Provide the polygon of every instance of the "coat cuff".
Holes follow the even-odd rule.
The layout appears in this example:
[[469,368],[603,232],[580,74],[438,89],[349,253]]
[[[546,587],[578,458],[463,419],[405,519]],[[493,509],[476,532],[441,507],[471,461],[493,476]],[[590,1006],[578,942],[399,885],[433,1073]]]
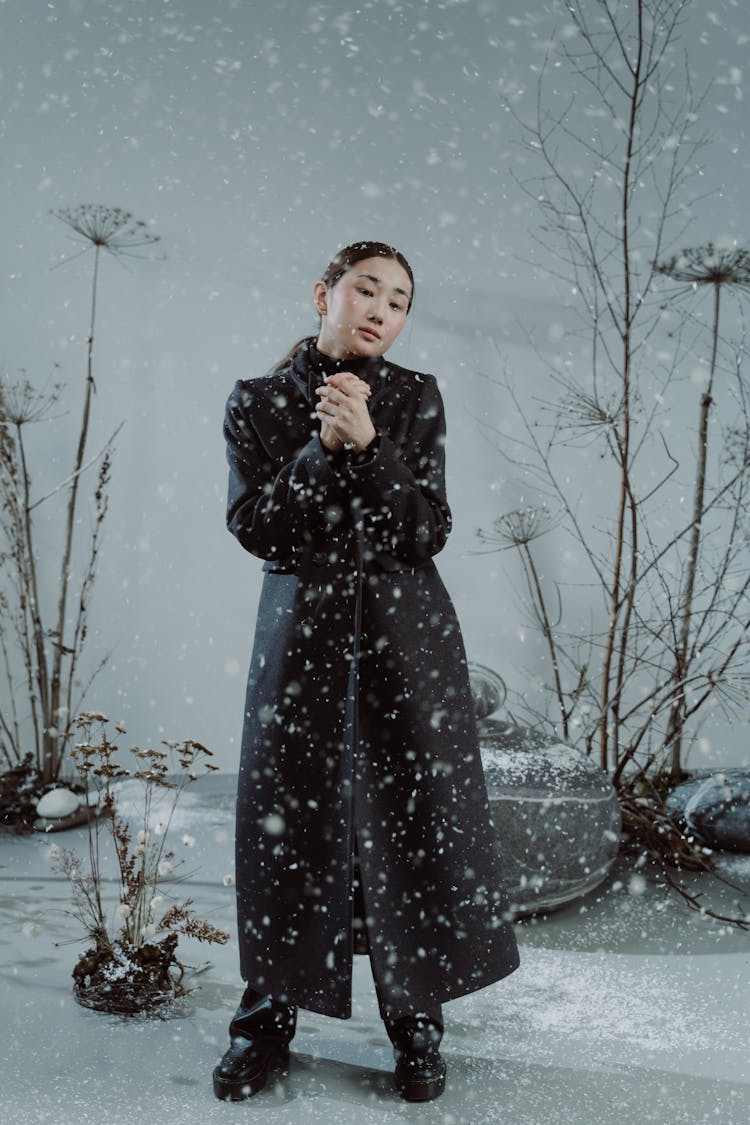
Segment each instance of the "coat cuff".
[[332,483],[336,478],[336,472],[334,466],[334,455],[327,451],[320,440],[319,435],[315,434],[311,439],[299,452],[296,459],[295,476],[297,469],[303,469],[307,475],[310,483]]
[[388,435],[378,431],[374,440],[361,453],[349,455],[347,466],[348,472],[360,483],[376,482],[387,483],[393,480],[393,469],[392,462],[398,459],[395,446],[392,440]]
[[349,452],[347,459],[348,468],[355,470],[372,463],[376,458],[379,452],[382,434],[376,430],[376,436],[364,449],[358,452]]

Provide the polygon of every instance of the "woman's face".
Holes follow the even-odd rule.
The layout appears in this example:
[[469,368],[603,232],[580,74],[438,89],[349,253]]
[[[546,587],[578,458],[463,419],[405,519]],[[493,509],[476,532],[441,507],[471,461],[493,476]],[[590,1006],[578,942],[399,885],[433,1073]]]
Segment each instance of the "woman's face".
[[322,352],[335,358],[378,356],[386,352],[400,332],[404,324],[412,293],[412,287],[406,270],[394,259],[376,256],[356,262],[333,286],[326,286],[323,281],[316,282],[314,289],[315,302],[322,319],[317,345]]

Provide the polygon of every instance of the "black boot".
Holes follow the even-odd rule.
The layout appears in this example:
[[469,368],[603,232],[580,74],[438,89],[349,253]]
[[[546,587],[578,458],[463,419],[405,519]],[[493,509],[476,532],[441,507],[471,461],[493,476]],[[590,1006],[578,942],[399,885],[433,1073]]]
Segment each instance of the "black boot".
[[386,1030],[393,1045],[396,1064],[394,1077],[396,1085],[405,1100],[412,1102],[428,1101],[439,1097],[445,1089],[446,1067],[438,1049],[443,1033],[442,1018],[439,1007],[434,1013],[428,1012],[410,1014],[385,1019]]
[[285,1072],[289,1056],[289,1044],[295,1033],[297,1010],[295,1006],[275,1002],[271,996],[265,996],[248,987],[230,1024],[231,1045],[213,1072],[213,1088],[217,1098],[238,1101],[251,1097],[264,1088],[272,1069],[280,1067]]

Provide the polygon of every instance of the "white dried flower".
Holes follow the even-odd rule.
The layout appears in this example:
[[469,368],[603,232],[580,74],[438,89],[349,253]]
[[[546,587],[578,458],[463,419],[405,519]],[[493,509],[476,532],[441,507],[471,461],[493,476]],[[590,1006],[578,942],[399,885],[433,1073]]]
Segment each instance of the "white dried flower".
[[53,843],[48,846],[45,850],[45,855],[48,860],[51,861],[58,859],[61,854],[61,850],[59,846]]
[[139,843],[144,844],[148,842],[149,838],[149,834],[147,830],[142,829],[138,831],[136,839]]
[[234,883],[234,879],[233,875],[229,874],[225,874],[222,881],[225,886],[232,886]]
[[151,908],[158,908],[162,905],[164,901],[164,897],[161,895],[155,895],[151,901]]
[[41,927],[36,921],[25,921],[21,928],[23,934],[27,937],[35,937],[39,935],[41,931]]
[[154,828],[154,833],[158,836],[163,836],[166,830],[166,825],[162,822],[157,822]]
[[154,936],[157,928],[155,924],[150,923],[143,927],[142,931],[142,935],[144,939],[148,939]]
[[131,916],[132,910],[129,904],[121,902],[117,907],[115,912],[117,916],[127,919]]
[[173,869],[172,865],[169,861],[165,860],[161,860],[158,865],[158,873],[163,876],[166,876],[172,873]]
[[195,837],[186,833],[182,837],[182,843],[187,847],[192,848],[195,844]]

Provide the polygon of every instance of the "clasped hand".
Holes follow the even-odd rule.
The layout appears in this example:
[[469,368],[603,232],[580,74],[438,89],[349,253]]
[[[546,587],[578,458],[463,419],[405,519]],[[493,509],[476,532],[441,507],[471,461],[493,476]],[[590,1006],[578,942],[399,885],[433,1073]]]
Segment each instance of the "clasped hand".
[[377,436],[366,404],[372,392],[370,386],[351,372],[342,371],[326,377],[324,385],[315,389],[319,399],[315,409],[321,423],[320,439],[325,448],[332,452],[337,452],[345,446],[360,452]]

